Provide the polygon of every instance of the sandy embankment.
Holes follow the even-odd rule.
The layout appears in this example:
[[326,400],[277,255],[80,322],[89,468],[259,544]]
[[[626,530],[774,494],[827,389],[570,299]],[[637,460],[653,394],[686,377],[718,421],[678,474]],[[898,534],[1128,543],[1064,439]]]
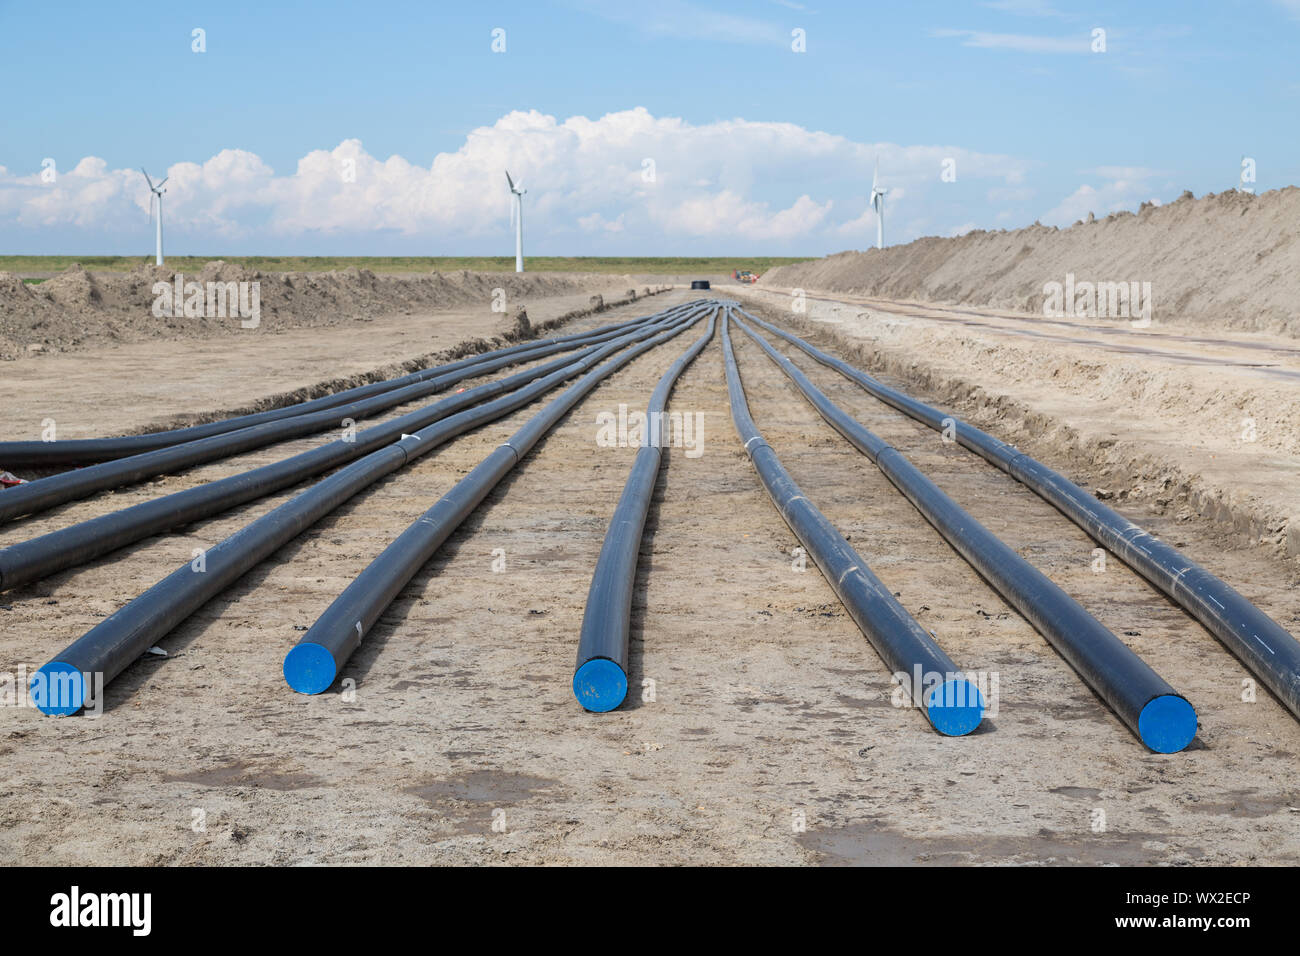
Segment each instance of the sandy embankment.
[[[50,308],[47,318],[27,322],[16,345],[23,358],[0,365],[0,406],[8,409],[6,439],[38,439],[52,420],[60,440],[133,433],[208,421],[286,404],[504,345],[516,336],[515,310],[525,307],[534,333],[558,327],[591,310],[596,295],[606,308],[625,301],[631,284],[625,276],[525,276],[465,273],[452,277],[379,277],[347,274],[263,274],[263,317],[257,329],[243,329],[237,319],[156,319],[150,314],[146,276],[103,277],[73,270],[53,282],[84,282],[101,291],[97,306]],[[28,351],[23,339],[43,335],[53,343],[38,351]],[[505,288],[505,312],[493,310],[492,289]],[[205,272],[228,276],[235,274],[216,263]],[[107,323],[108,331],[93,328],[96,321]],[[21,326],[10,312],[10,329]]]
[[[493,321],[502,316],[491,309],[495,299],[502,300],[508,312],[539,301],[564,296],[581,296],[583,303],[593,292],[622,299],[630,288],[661,287],[663,282],[635,282],[631,276],[547,273],[528,274],[459,272],[416,275],[382,275],[356,268],[327,272],[263,272],[216,260],[194,275],[184,274],[184,283],[257,283],[259,307],[257,330],[266,335],[295,329],[327,327],[394,316],[415,316],[448,310],[476,311]],[[155,283],[175,283],[177,273],[166,267],[141,266],[128,273],[91,273],[76,265],[39,284],[27,284],[13,274],[0,272],[0,360],[130,342],[247,336],[231,305],[224,316],[186,316],[180,304],[174,314],[155,315]],[[241,304],[251,306],[251,293]]]
[[1151,282],[1154,325],[1177,324],[1206,329],[1272,332],[1300,338],[1300,188],[1290,187],[1255,196],[1234,191],[1193,199],[1189,194],[1164,206],[1145,205],[1140,213],[1121,212],[1063,230],[1037,225],[1011,231],[974,231],[958,238],[927,238],[881,250],[846,252],[815,261],[779,267],[762,276],[760,287],[788,289],[793,287],[924,302],[989,307],[1042,315],[1045,282],[1064,282],[1067,272],[1090,282]]

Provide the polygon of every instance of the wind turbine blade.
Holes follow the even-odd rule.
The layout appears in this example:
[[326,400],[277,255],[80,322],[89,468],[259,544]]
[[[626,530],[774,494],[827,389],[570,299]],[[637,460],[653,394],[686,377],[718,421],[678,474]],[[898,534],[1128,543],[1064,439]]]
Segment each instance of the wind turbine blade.
[[511,192],[515,192],[515,186],[513,181],[508,171],[505,171],[505,175]]
[[142,166],[141,170],[145,177],[151,191],[154,187],[152,181]]
[[168,181],[169,177],[165,177],[163,180],[158,183],[156,188],[161,189],[162,186]]

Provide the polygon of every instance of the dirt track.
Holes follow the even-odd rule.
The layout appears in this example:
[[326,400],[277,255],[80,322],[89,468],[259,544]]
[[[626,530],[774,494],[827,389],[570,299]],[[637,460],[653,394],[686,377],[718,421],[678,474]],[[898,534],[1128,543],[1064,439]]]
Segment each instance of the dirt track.
[[[1243,669],[1196,624],[1115,560],[1093,574],[1093,543],[1047,505],[981,460],[892,412],[842,379],[789,352],[821,388],[917,463],[966,508],[1063,586],[1199,707],[1201,734],[1184,754],[1150,755],[1034,632],[954,554],[867,460],[829,429],[752,342],[734,337],[755,419],[794,477],[961,666],[999,674],[999,713],[970,738],[939,738],[916,712],[891,706],[889,676],[814,567],[793,569],[794,539],[765,496],[732,431],[717,340],[679,380],[671,410],[704,413],[704,455],[668,451],[639,571],[629,704],[607,716],[582,713],[568,687],[591,569],[633,452],[596,447],[596,413],[643,405],[657,378],[698,329],[641,358],[601,386],[503,483],[402,595],[348,666],[356,700],[333,691],[311,699],[290,693],[279,674],[283,652],[381,548],[536,409],[526,409],[438,450],[359,496],[208,606],[164,642],[169,658],[145,657],[111,685],[103,717],[50,720],[29,709],[1,708],[0,853],[13,862],[159,863],[438,862],[610,863],[1300,862],[1294,765],[1300,725],[1262,690],[1256,703],[1241,702]],[[34,667],[174,567],[286,498],[280,495],[0,597],[0,660]],[[1300,608],[1290,565],[1199,520],[1179,521],[1134,499],[1119,510],[1174,542],[1297,632]],[[0,527],[0,545],[313,446],[313,437]],[[356,339],[348,330],[324,329],[301,342],[303,367],[327,365]],[[679,292],[571,324],[590,328],[691,298]],[[41,401],[73,401],[49,381]],[[643,680],[654,681],[654,701],[637,698]],[[504,549],[505,571],[493,572],[494,549]],[[154,378],[186,377],[180,362]],[[206,832],[192,829],[196,809],[205,812]]]

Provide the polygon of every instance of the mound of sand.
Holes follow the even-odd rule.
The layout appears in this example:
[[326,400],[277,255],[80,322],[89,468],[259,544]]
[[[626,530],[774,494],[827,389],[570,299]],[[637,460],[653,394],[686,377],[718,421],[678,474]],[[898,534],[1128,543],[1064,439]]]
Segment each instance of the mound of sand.
[[[387,315],[455,308],[490,309],[496,289],[503,289],[510,308],[517,308],[525,299],[577,294],[596,286],[610,285],[615,277],[570,275],[461,272],[412,276],[382,276],[358,267],[328,272],[265,273],[220,260],[207,263],[198,274],[184,274],[185,283],[257,282],[260,300],[260,330],[272,332],[289,328],[323,326]],[[33,352],[63,351],[110,341],[130,341],[153,337],[202,337],[242,332],[239,317],[154,316],[155,283],[174,283],[174,270],[145,264],[125,274],[89,273],[76,263],[59,275],[31,286],[12,274],[0,272],[0,359],[12,359]]]
[[93,277],[78,264],[74,264],[60,275],[49,280],[37,287],[34,291],[55,305],[64,308],[93,308],[100,300],[101,296],[99,287]]
[[1145,204],[1139,213],[1122,212],[1062,229],[1037,225],[1013,231],[976,231],[957,238],[926,238],[887,249],[842,253],[820,260],[774,268],[761,278],[760,285],[939,303],[981,306],[1042,314],[1045,283],[1064,283],[1067,273],[1088,282],[1150,282],[1153,321],[1300,335],[1300,188],[1290,187],[1255,196],[1235,191],[1195,199],[1189,192],[1164,207]]

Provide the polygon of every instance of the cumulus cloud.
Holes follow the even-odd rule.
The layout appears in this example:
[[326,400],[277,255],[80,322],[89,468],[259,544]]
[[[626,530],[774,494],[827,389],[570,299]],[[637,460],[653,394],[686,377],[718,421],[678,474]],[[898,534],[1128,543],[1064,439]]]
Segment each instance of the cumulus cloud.
[[578,224],[580,228],[587,232],[597,233],[602,231],[610,233],[622,232],[624,228],[624,216],[620,215],[617,219],[612,221],[605,219],[599,212],[578,218]]
[[[470,132],[457,150],[439,154],[426,166],[399,156],[373,157],[356,138],[305,154],[291,171],[275,171],[253,152],[228,148],[201,163],[180,162],[150,175],[167,176],[166,221],[170,235],[223,238],[352,237],[363,247],[368,237],[383,234],[465,251],[482,237],[499,238],[510,227],[505,169],[526,187],[525,220],[537,251],[570,252],[581,239],[640,243],[640,248],[667,248],[674,240],[715,239],[732,248],[751,240],[814,247],[855,234],[874,236],[874,219],[866,206],[873,164],[878,161],[891,212],[919,205],[942,188],[940,174],[950,162],[962,180],[985,181],[990,188],[1015,188],[1031,165],[1028,161],[953,147],[866,143],[788,123],[733,119],[695,125],[674,117],[657,117],[640,107],[591,119],[580,115],[561,120],[536,111],[515,111]],[[112,235],[148,218],[149,191],[138,169],[110,169],[104,160],[88,156],[47,183],[38,171],[26,174],[0,169],[0,219],[30,230],[56,229]],[[900,229],[890,242],[911,238]]]
[[1080,219],[1085,219],[1089,212],[1101,217],[1120,210],[1134,210],[1143,201],[1159,201],[1155,195],[1156,190],[1150,181],[1157,171],[1139,167],[1100,167],[1092,172],[1101,178],[1100,184],[1084,183],[1042,217],[1042,223],[1049,225],[1067,226]]
[[805,194],[801,196],[788,208],[774,212],[766,203],[749,201],[727,189],[719,193],[686,200],[676,205],[655,212],[654,216],[666,233],[688,236],[746,236],[759,239],[787,239],[811,233],[826,217],[832,206],[830,200],[820,205]]

